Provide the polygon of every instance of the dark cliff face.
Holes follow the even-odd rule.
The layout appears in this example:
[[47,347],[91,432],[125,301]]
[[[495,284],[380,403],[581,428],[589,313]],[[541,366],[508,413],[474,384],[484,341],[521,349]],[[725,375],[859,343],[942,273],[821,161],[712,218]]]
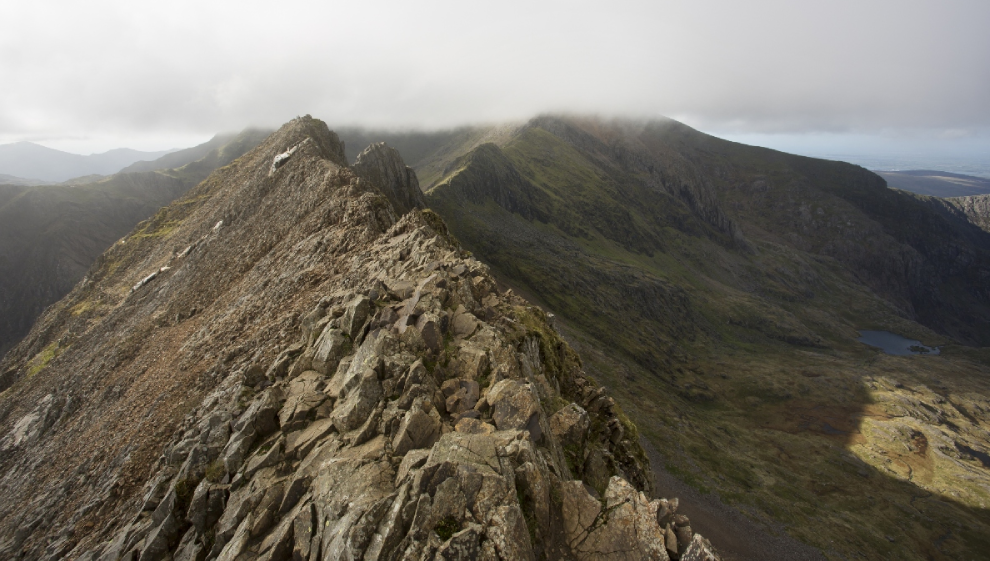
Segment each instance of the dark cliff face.
[[[731,200],[741,207],[740,219],[765,228],[779,236],[790,236],[798,249],[836,259],[879,295],[900,308],[905,316],[967,345],[990,345],[990,332],[986,328],[986,318],[990,317],[990,297],[982,287],[990,274],[990,237],[972,225],[949,219],[912,194],[888,189],[881,177],[851,164],[776,154],[771,151],[723,143],[713,147],[731,169],[740,195],[748,192],[755,196],[733,196]],[[753,160],[760,157],[773,164],[762,178]],[[753,181],[761,181],[758,194],[753,192]]]
[[2,362],[16,382],[0,396],[0,553],[3,557],[116,559],[365,558],[475,559],[597,558],[714,559],[709,546],[671,502],[650,497],[653,480],[635,427],[602,388],[583,372],[579,357],[564,343],[543,311],[497,287],[486,266],[467,256],[436,214],[420,209],[416,178],[387,146],[375,145],[348,169],[339,140],[323,123],[307,117],[292,121],[233,164],[223,168],[108,250],[69,295],[44,313],[29,335]]

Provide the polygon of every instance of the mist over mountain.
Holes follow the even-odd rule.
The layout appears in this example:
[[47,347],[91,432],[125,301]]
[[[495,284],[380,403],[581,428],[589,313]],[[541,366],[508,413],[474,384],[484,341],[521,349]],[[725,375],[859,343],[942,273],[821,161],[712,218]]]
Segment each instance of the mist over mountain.
[[35,179],[27,179],[5,174],[0,174],[0,184],[7,185],[30,186],[40,185],[48,183],[44,181]]
[[49,148],[30,142],[17,142],[9,144],[0,145],[0,173],[41,182],[59,183],[75,177],[91,175],[108,175],[113,174],[136,162],[146,160],[156,160],[172,151],[143,152],[126,148],[115,149],[102,153],[83,156]]
[[[138,161],[120,170],[121,174],[183,167],[207,158],[193,167],[204,168],[217,162],[228,162],[233,160],[232,154],[242,154],[259,143],[273,131],[267,129],[248,128],[240,133],[217,134],[207,142],[193,147],[173,151],[152,161]],[[185,171],[191,172],[191,168]]]
[[[940,198],[898,190],[862,167],[723,141],[671,119],[638,120],[544,114],[526,121],[428,132],[342,128],[339,136],[307,116],[275,132],[249,130],[129,168],[145,170],[199,158],[169,170],[123,172],[98,182],[56,186],[0,186],[0,237],[12,248],[0,254],[6,303],[54,301],[67,269],[82,279],[57,303],[3,313],[33,327],[0,364],[1,463],[0,553],[56,557],[88,550],[96,558],[334,557],[345,548],[355,557],[404,550],[463,559],[489,547],[495,558],[598,558],[620,546],[677,560],[714,547],[727,559],[970,558],[986,550],[989,531],[990,327],[990,208],[986,195]],[[866,331],[885,331],[920,343],[903,357],[858,342]],[[494,465],[509,466],[497,508],[477,510],[476,476],[496,487]],[[89,487],[57,487],[64,471],[87,474]],[[142,213],[148,217],[115,244],[111,234]],[[145,428],[133,411],[152,403],[144,418],[161,429]],[[98,431],[99,450],[74,435]],[[526,445],[508,453],[506,429]],[[50,461],[59,469],[39,474],[30,466]],[[52,518],[52,504],[79,505]],[[618,529],[637,523],[643,541]]]
[[387,139],[389,145],[399,151],[406,163],[411,167],[415,168],[427,158],[435,158],[437,150],[446,145],[453,143],[455,139],[472,133],[477,127],[464,126],[462,127],[435,131],[401,130],[397,131],[384,129],[380,130],[357,127],[336,127],[335,131],[345,144],[345,154],[349,162],[353,162],[364,148],[374,143]]

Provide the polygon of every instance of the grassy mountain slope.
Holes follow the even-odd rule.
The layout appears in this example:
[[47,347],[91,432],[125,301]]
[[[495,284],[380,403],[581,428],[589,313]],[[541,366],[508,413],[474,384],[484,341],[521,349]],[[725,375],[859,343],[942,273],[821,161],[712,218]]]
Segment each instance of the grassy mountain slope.
[[[560,315],[562,327],[587,360],[587,366],[617,395],[667,461],[666,469],[700,490],[715,492],[761,519],[782,522],[790,533],[833,557],[966,559],[990,548],[990,474],[987,463],[990,392],[987,353],[955,342],[988,344],[988,237],[978,228],[935,211],[926,200],[886,188],[882,179],[857,166],[809,159],[722,141],[669,120],[647,124],[543,116],[490,143],[447,145],[437,161],[421,160],[423,168],[444,170],[426,198],[462,243],[497,271],[503,280]],[[888,357],[854,341],[858,329],[886,329],[944,347],[941,356]]]
[[186,175],[200,174],[211,166],[216,167],[219,162],[230,162],[260,143],[274,131],[265,129],[246,129],[240,133],[222,134],[215,135],[211,140],[200,145],[167,154],[155,160],[136,162],[121,170],[121,173],[127,173],[173,169],[177,170],[181,168]]
[[[208,151],[206,155],[175,169],[118,174],[92,183],[80,185],[50,185],[27,188],[19,187],[0,187],[0,357],[31,329],[33,322],[45,308],[65,295],[84,275],[96,258],[137,224],[187,191],[202,180],[213,170],[229,163],[263,140],[260,132],[249,130]],[[0,378],[0,389],[7,386]]]
[[686,156],[728,174],[720,188],[720,197],[740,220],[770,235],[767,239],[783,240],[800,250],[837,259],[868,287],[900,309],[907,317],[967,344],[990,345],[990,296],[982,287],[990,276],[990,237],[979,228],[932,211],[930,203],[916,196],[884,188],[882,179],[858,166],[788,155],[774,151],[721,141],[679,125],[676,130],[664,133],[663,138]]
[[8,201],[12,199],[30,188],[30,186],[11,184],[0,184],[0,206],[4,205]]

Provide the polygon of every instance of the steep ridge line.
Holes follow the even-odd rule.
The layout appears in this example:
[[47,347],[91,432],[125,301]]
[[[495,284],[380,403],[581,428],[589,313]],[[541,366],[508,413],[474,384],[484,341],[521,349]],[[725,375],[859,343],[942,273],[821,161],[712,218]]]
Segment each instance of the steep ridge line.
[[242,158],[220,170],[106,252],[67,297],[45,312],[26,339],[4,358],[2,371],[14,373],[15,383],[0,395],[0,556],[46,559],[395,559],[717,559],[709,543],[693,531],[674,500],[651,499],[652,477],[635,427],[603,389],[583,373],[580,360],[549,323],[545,312],[498,288],[486,267],[465,254],[437,215],[422,209],[416,178],[393,149],[374,145],[348,169],[341,142],[322,122],[306,117],[292,121]]

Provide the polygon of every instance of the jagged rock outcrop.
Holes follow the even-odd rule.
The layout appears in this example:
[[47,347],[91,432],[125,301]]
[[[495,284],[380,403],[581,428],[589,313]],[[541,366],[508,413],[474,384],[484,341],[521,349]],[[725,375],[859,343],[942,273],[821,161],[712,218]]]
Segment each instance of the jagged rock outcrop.
[[[463,252],[437,215],[416,208],[415,176],[362,174],[344,167],[340,142],[323,124],[307,117],[290,122],[254,151],[211,177],[160,217],[171,228],[159,239],[130,237],[110,250],[68,298],[51,309],[4,364],[20,380],[0,396],[0,422],[6,434],[0,441],[0,556],[7,558],[156,559],[715,559],[710,544],[693,532],[673,501],[652,498],[652,478],[634,427],[604,390],[582,372],[580,360],[551,326],[544,312],[497,286],[486,267]],[[373,169],[407,169],[382,145],[358,159]],[[80,302],[94,302],[84,313],[74,314]]]
[[425,208],[425,201],[415,173],[412,169],[406,166],[397,150],[388,146],[383,141],[369,146],[359,154],[351,168],[355,174],[375,185],[386,194],[392,202],[396,212],[403,214],[415,208]]
[[937,205],[951,208],[962,214],[971,223],[986,231],[990,232],[990,195],[973,195],[975,196],[956,197],[945,199],[937,199],[931,202]]

